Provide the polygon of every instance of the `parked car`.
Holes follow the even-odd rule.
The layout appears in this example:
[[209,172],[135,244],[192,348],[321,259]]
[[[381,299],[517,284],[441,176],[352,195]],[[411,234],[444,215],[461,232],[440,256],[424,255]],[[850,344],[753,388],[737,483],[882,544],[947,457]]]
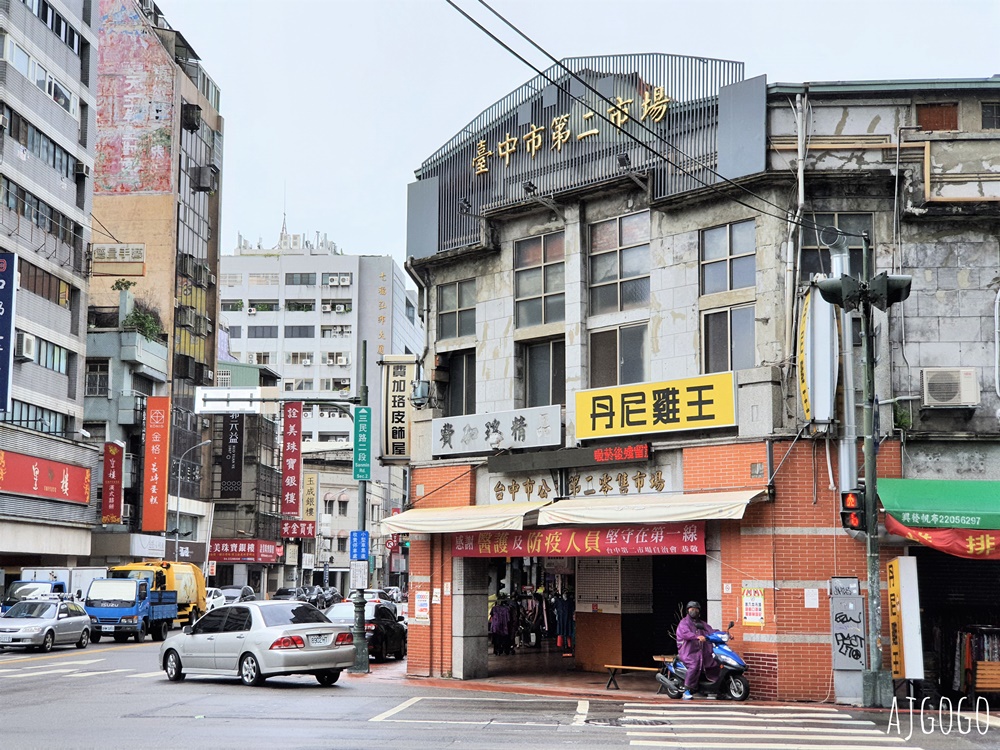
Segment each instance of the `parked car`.
[[322,587],[317,585],[303,587],[303,591],[308,602],[319,609],[324,609],[332,603],[327,601]]
[[338,681],[342,670],[354,665],[355,649],[350,628],[332,622],[319,610],[305,602],[282,600],[242,602],[223,606],[208,613],[191,626],[164,641],[159,652],[160,664],[170,681],[179,682],[188,674],[238,676],[245,685],[260,686],[269,677],[296,674],[313,674],[321,685],[328,686]]
[[364,594],[365,598],[368,602],[383,603],[388,605],[395,615],[397,612],[397,607],[390,594],[383,589],[365,589]]
[[324,597],[326,600],[328,605],[338,603],[344,600],[344,597],[336,587],[324,587]]
[[400,588],[395,586],[385,587],[385,592],[390,596],[393,602],[398,603],[402,602],[402,592]]
[[206,611],[210,611],[227,603],[225,595],[220,588],[206,588]]
[[252,587],[246,585],[240,586],[223,587],[221,590],[225,598],[225,603],[227,604],[250,601],[256,600],[256,595]]
[[296,587],[292,588],[284,587],[276,590],[270,597],[273,600],[281,600],[308,601],[304,591],[301,587]]
[[57,599],[21,600],[0,617],[0,648],[23,647],[48,652],[56,645],[74,645],[81,649],[86,648],[90,641],[91,629],[91,619],[81,604],[74,601],[61,601]]
[[[407,650],[407,630],[403,622],[403,617],[396,615],[394,608],[383,602],[368,602],[365,607],[365,627],[369,656],[377,662],[384,661],[390,653],[397,659],[405,658]],[[325,612],[333,623],[349,627],[354,624],[355,612],[353,603],[345,601],[327,608]]]

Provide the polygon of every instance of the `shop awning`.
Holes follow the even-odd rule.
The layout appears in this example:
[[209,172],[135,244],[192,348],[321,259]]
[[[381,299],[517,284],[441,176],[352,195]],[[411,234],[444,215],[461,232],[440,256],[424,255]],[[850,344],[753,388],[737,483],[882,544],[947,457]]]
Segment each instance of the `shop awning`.
[[526,522],[532,526],[539,510],[548,505],[550,501],[536,501],[501,504],[434,508],[415,508],[382,520],[381,527],[383,534],[402,533],[453,533],[477,531],[514,531],[523,529]]
[[748,503],[766,496],[766,489],[755,490],[703,493],[688,493],[603,497],[577,497],[557,502],[543,508],[538,515],[538,525],[571,524],[602,525],[612,525],[626,522],[632,524],[677,522],[716,519],[738,520],[742,518]]
[[878,495],[887,513],[900,523],[908,527],[1000,530],[1000,482],[995,481],[892,479],[880,479],[877,484]]

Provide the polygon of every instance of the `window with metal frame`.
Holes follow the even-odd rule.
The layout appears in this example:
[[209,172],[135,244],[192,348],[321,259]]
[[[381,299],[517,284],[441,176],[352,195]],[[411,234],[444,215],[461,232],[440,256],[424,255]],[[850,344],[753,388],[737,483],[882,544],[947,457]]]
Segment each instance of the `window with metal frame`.
[[592,332],[590,336],[590,386],[594,388],[645,382],[648,378],[648,365],[647,324],[632,325]]
[[756,246],[755,221],[752,219],[703,230],[701,231],[700,272],[701,295],[706,295],[755,286],[756,264]]
[[808,283],[816,273],[831,275],[830,255],[829,250],[819,239],[820,227],[832,226],[844,232],[849,251],[849,274],[860,277],[862,273],[863,251],[862,233],[868,232],[870,243],[874,243],[873,225],[875,217],[870,213],[846,212],[825,212],[804,215],[804,226],[801,233],[799,283]]
[[703,359],[703,369],[704,373],[726,372],[756,367],[755,356],[755,306],[751,304],[704,311],[702,315]]
[[109,361],[106,359],[90,359],[88,358],[86,362],[85,385],[85,396],[92,397],[108,396],[109,391]]
[[448,366],[449,376],[447,406],[449,416],[471,415],[476,413],[476,370],[475,351],[470,351],[453,352],[448,355]]
[[589,264],[590,308],[591,315],[648,307],[649,302],[650,238],[650,211],[643,211],[592,224],[590,230]]
[[437,291],[437,336],[438,340],[467,336],[474,336],[476,331],[476,279],[469,279],[461,281],[439,285]]
[[1000,102],[985,102],[981,104],[982,110],[982,130],[989,130],[1000,129]]
[[565,382],[565,343],[563,339],[539,342],[527,342],[523,344],[525,401],[526,407],[546,406],[556,404],[564,405],[566,397]]
[[515,324],[516,328],[565,321],[565,292],[564,231],[515,241],[514,248],[515,290]]

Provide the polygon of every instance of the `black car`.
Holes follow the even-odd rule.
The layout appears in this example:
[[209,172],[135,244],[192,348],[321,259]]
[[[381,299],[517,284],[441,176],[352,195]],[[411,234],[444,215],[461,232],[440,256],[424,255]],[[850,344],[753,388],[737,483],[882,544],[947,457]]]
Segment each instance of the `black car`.
[[256,594],[250,586],[246,585],[242,586],[221,587],[222,593],[225,597],[226,604],[229,604],[256,600]]
[[[365,607],[365,627],[369,656],[377,662],[385,661],[388,655],[392,655],[397,659],[405,658],[407,650],[407,629],[401,616],[397,616],[391,608],[380,602],[368,602]],[[332,622],[342,625],[354,623],[355,611],[353,602],[344,601],[326,609],[325,613]]]
[[324,593],[324,597],[328,605],[338,603],[344,600],[344,597],[336,587],[328,586],[323,589]]
[[292,588],[288,587],[278,588],[271,596],[271,599],[287,600],[308,601],[307,597],[302,587],[296,587]]
[[327,600],[323,588],[317,585],[311,585],[303,588],[307,601],[319,609],[323,609],[333,602]]

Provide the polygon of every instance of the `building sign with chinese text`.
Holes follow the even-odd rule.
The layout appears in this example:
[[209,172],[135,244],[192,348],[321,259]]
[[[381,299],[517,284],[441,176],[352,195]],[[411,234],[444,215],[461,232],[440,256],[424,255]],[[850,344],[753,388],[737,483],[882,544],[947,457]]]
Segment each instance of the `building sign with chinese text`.
[[12,253],[0,253],[0,411],[9,412],[11,408],[11,388],[15,347],[16,343],[14,322],[18,273],[17,269],[18,257]]
[[145,265],[145,244],[113,244],[99,243],[91,245],[91,255],[93,263],[93,276],[143,276]]
[[453,557],[490,557],[563,556],[568,557],[654,555],[705,555],[704,521],[634,526],[629,525],[587,528],[551,528],[516,531],[487,531],[451,534]]
[[283,421],[282,430],[282,491],[281,512],[285,515],[300,516],[301,486],[301,440],[302,402],[284,402],[282,406]]
[[90,469],[74,465],[4,450],[0,450],[0,492],[84,504],[89,504],[91,498]]
[[[669,472],[665,474],[663,469],[650,469],[642,467],[627,468],[623,466],[599,466],[594,468],[567,474],[566,497],[605,497],[612,495],[658,494],[675,491],[674,483]],[[555,488],[550,474],[528,475],[509,474],[505,475],[489,474],[489,502],[501,503],[551,499],[555,497]]]
[[105,442],[104,447],[104,452],[102,486],[102,501],[101,524],[122,524],[123,484],[124,446],[117,442]]
[[382,455],[381,460],[384,465],[397,463],[408,465],[410,456],[411,424],[411,412],[412,408],[409,397],[413,382],[416,377],[416,358],[412,355],[387,355],[382,358],[382,388],[383,400]]
[[371,481],[371,407],[359,406],[354,409],[354,425],[353,472],[353,479],[357,481]]
[[166,531],[170,455],[171,397],[161,396],[151,396],[146,399],[146,426],[144,444],[144,454],[142,531],[148,532]]
[[278,556],[277,547],[274,541],[258,539],[219,539],[212,541],[209,555],[209,559],[218,562],[246,562],[269,563],[277,562]]
[[319,474],[314,472],[304,473],[303,480],[302,505],[302,520],[309,521],[316,521],[319,477]]
[[764,601],[764,590],[760,588],[742,588],[742,624],[763,627],[765,624]]
[[285,538],[315,538],[316,534],[316,526],[315,521],[287,520],[282,520],[281,525],[280,537]]
[[547,406],[484,414],[437,418],[432,421],[433,456],[441,456],[491,452],[507,449],[521,449],[560,446],[562,442],[561,405]]
[[636,434],[730,427],[736,425],[735,381],[733,372],[724,372],[671,381],[638,384],[580,391],[576,393],[576,436],[577,440]]
[[245,415],[241,413],[226,413],[223,418],[223,436],[220,493],[220,499],[238,499],[242,497],[243,486],[243,452],[245,425]]

